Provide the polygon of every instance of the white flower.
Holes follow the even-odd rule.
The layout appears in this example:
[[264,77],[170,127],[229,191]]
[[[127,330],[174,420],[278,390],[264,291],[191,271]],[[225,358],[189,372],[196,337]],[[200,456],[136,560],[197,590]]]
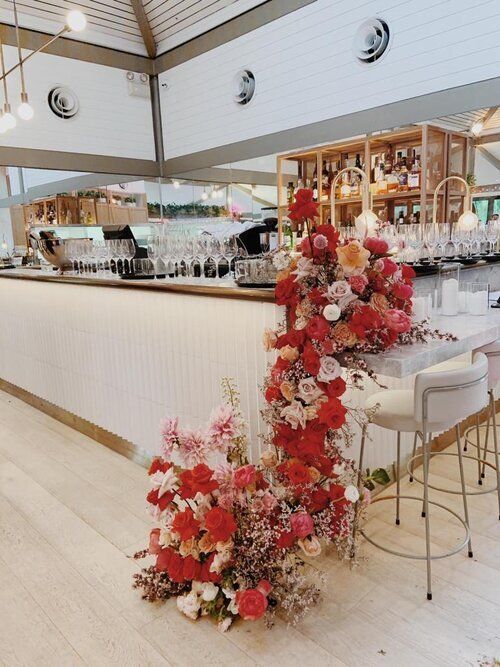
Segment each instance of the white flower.
[[315,264],[314,266],[313,260],[305,257],[301,257],[297,263],[297,267],[292,273],[296,276],[296,280],[307,277],[312,274],[315,269]]
[[298,544],[301,549],[306,556],[312,557],[316,557],[320,555],[321,551],[321,544],[319,540],[315,535],[311,535],[311,536],[302,540],[298,540]]
[[284,269],[289,266],[290,260],[289,255],[285,252],[282,251],[275,254],[273,258],[273,263],[276,269],[280,271]]
[[304,401],[309,404],[313,402],[323,394],[322,390],[318,387],[313,377],[309,377],[303,379],[299,381],[298,388],[298,396]]
[[211,508],[212,505],[210,497],[208,494],[202,494],[201,492],[197,492],[197,493],[193,499],[196,505],[194,516],[197,521],[202,521],[207,513]]
[[232,552],[228,550],[228,551],[217,552],[215,555],[213,560],[210,566],[210,572],[219,574],[226,564],[231,560],[232,556]]
[[223,588],[223,592],[225,597],[231,601],[227,608],[230,613],[234,614],[238,614],[238,607],[235,600],[236,596],[236,591],[235,591],[231,589]]
[[300,402],[294,400],[289,405],[282,409],[280,416],[286,420],[290,425],[293,429],[297,429],[299,425],[303,428],[305,428],[307,417],[304,407]]
[[356,486],[352,485],[350,485],[346,487],[344,492],[344,496],[349,502],[354,503],[359,499],[360,495],[358,490]]
[[339,280],[334,282],[328,286],[326,294],[327,299],[332,302],[337,301],[346,297],[352,294],[351,288],[347,281],[343,280]]
[[174,490],[177,488],[178,480],[173,467],[167,470],[164,474],[159,489],[158,496],[159,498],[166,493]]
[[337,475],[338,476],[342,475],[345,470],[345,464],[341,463],[343,464],[336,464],[334,465],[332,470],[333,474]]
[[201,594],[203,601],[208,602],[212,601],[216,598],[220,588],[211,582],[206,582],[202,584],[202,592]]
[[177,596],[177,605],[178,609],[188,617],[196,621],[201,606],[201,602],[196,592],[192,591],[184,596]]
[[336,304],[327,304],[323,310],[323,314],[326,320],[330,321],[334,321],[338,320],[341,314],[341,308]]
[[297,318],[294,325],[295,329],[300,330],[304,329],[307,325],[308,321],[309,320],[305,317],[302,316]]
[[170,529],[167,529],[163,528],[161,529],[160,530],[159,540],[159,545],[162,546],[166,547],[170,545],[171,543],[175,541],[174,537],[173,537]]
[[218,623],[218,630],[223,633],[227,631],[231,625],[233,620],[231,616],[228,616]]
[[317,376],[318,381],[323,382],[329,382],[335,379],[341,375],[341,367],[338,361],[334,357],[328,356],[324,356],[320,358],[320,369]]

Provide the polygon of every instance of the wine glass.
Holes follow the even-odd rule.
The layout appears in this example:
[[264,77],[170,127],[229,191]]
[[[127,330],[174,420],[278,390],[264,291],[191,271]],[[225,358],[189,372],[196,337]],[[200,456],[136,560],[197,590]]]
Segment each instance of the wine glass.
[[158,266],[158,261],[160,258],[160,247],[159,240],[157,236],[149,236],[147,243],[147,250],[148,258],[152,261],[154,275],[154,279],[157,280]]
[[487,223],[486,230],[486,239],[488,243],[489,249],[489,255],[493,255],[498,236],[498,225],[497,221],[492,220]]
[[128,273],[132,272],[131,271],[131,261],[134,257],[136,252],[135,242],[131,239],[127,239],[123,241],[124,247],[124,260],[127,261]]
[[214,261],[215,265],[215,279],[219,278],[219,266],[220,262],[223,257],[223,248],[222,244],[220,240],[213,236],[212,235],[210,245],[210,255]]
[[238,255],[239,248],[237,239],[234,235],[230,237],[225,239],[224,238],[222,251],[224,257],[228,263],[228,269],[227,278],[231,280],[232,274],[232,268],[231,270],[232,263]]

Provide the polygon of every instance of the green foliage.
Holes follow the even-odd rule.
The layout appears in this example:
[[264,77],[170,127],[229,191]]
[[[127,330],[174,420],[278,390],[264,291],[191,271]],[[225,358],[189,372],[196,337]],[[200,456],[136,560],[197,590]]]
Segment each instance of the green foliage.
[[366,475],[364,486],[370,490],[375,489],[375,484],[385,485],[390,482],[390,477],[385,468],[378,468],[370,472],[369,468],[367,471],[367,477]]
[[[203,217],[221,217],[229,215],[227,207],[219,205],[209,205],[193,203],[191,204],[180,204],[171,203],[163,205],[163,215],[168,218]],[[160,202],[148,202],[148,212],[153,216],[160,217]]]

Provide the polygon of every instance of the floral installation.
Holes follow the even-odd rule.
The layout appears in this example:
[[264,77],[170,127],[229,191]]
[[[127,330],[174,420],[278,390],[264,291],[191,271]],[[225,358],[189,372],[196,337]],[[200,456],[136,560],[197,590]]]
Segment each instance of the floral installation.
[[149,511],[156,524],[150,534],[149,548],[135,554],[135,559],[153,557],[156,561],[135,575],[134,587],[142,589],[143,597],[151,602],[176,597],[178,610],[193,620],[205,615],[215,618],[221,631],[226,631],[235,619],[256,620],[264,617],[269,626],[278,611],[294,624],[319,600],[323,575],[311,564],[328,543],[335,546],[341,558],[356,561],[355,532],[375,482],[387,483],[390,479],[382,468],[362,477],[347,454],[355,436],[354,423],[364,428],[371,415],[346,405],[342,399],[348,387],[361,388],[365,375],[375,379],[360,354],[381,352],[396,344],[407,344],[444,335],[412,323],[413,268],[395,263],[388,255],[387,243],[378,237],[340,241],[338,231],[330,225],[314,226],[319,210],[310,190],[299,190],[289,216],[304,226],[308,235],[302,240],[299,253],[276,252],[273,260],[278,270],[276,303],[287,307],[287,320],[278,331],[264,331],[264,348],[278,355],[266,376],[263,389],[266,403],[263,413],[269,432],[261,437],[266,447],[258,463],[249,463],[246,429],[236,389],[230,379],[223,379],[224,404],[214,410],[205,429],[184,428],[173,418],[165,419],[161,426],[161,450],[149,469],[151,489],[147,496]]

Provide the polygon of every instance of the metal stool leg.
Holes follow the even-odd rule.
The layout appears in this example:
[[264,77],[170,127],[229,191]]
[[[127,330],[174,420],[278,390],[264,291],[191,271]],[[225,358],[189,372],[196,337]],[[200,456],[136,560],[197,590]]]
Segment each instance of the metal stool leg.
[[481,448],[480,443],[479,414],[476,414],[476,424],[477,452],[477,456],[478,478],[478,485],[482,485],[481,464]]
[[491,400],[490,402],[486,426],[485,438],[483,451],[482,464],[481,478],[485,478],[486,461],[488,453],[489,435],[491,423]]
[[[362,428],[362,433],[358,466],[357,488],[361,492],[361,484],[363,472],[363,463],[366,433],[367,427],[365,423]],[[356,520],[359,504],[359,499],[354,506],[354,519],[352,533],[352,539],[351,558],[355,557],[356,524]]]
[[426,437],[425,426],[422,435],[423,459],[424,491],[424,501],[425,526],[426,548],[427,580],[427,599],[432,601],[431,559],[430,536],[429,505],[428,495],[429,491],[428,486],[429,464],[429,444]]
[[412,453],[411,466],[411,470],[409,478],[409,482],[413,482],[413,481],[414,459],[416,454],[417,438],[418,434],[419,433],[415,432],[414,437]]
[[[467,497],[463,464],[463,460],[461,443],[460,428],[457,424],[455,428],[456,434],[457,445],[458,453],[461,485],[464,509],[464,513],[465,521],[470,533],[470,524],[468,510]],[[471,559],[473,556],[471,539],[469,535],[468,548],[468,555]]]
[[401,447],[401,434],[398,430],[397,435],[397,451],[396,472],[395,470],[396,480],[397,495],[396,502],[396,519],[395,521],[396,525],[400,525],[400,469]]
[[496,472],[497,484],[497,492],[499,508],[499,521],[500,519],[500,460],[496,427],[495,403],[493,390],[489,390],[490,399],[491,413],[493,430],[494,450]]
[[[429,433],[427,437],[428,438],[429,456],[429,461],[428,465],[430,466],[430,462],[432,457],[432,453],[430,449],[432,440],[432,433]],[[425,509],[425,504],[423,500],[422,505],[422,510],[421,514],[422,518],[425,518],[426,514]],[[422,449],[423,447],[423,436],[421,433],[420,436],[422,439]]]

